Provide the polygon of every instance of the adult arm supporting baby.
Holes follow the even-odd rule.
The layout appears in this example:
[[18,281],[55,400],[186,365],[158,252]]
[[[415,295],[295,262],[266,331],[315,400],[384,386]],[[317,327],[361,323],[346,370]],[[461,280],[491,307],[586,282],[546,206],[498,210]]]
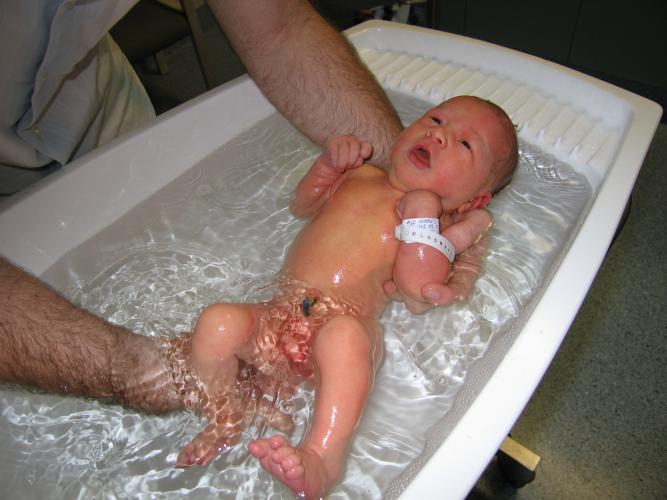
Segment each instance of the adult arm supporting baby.
[[360,62],[354,50],[344,37],[325,21],[306,0],[209,0],[210,7],[251,76],[270,101],[292,122],[313,141],[323,145],[330,137],[351,134],[374,145],[374,155],[370,162],[383,167],[388,167],[392,144],[402,129],[397,115],[383,91],[372,75]]
[[29,386],[49,392],[106,399],[138,409],[158,412],[182,408],[183,404],[175,391],[167,359],[159,339],[138,335],[120,327],[112,325],[71,304],[57,293],[27,273],[0,257],[0,380]]

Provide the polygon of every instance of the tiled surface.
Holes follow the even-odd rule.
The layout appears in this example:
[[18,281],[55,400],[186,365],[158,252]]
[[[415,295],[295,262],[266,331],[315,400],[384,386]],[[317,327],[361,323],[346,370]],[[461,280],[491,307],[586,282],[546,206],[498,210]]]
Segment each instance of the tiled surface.
[[508,79],[499,79],[494,75],[445,62],[447,55],[443,54],[443,60],[430,59],[393,51],[365,48],[360,51],[361,58],[385,88],[403,91],[417,96],[435,104],[458,95],[471,95],[490,100],[504,109],[518,129],[519,136],[559,157],[594,170],[599,177],[603,176],[612,160],[621,139],[621,131],[607,128],[599,120],[589,117],[582,111],[576,111],[568,104],[559,102],[552,97],[542,95],[540,90],[519,84]]

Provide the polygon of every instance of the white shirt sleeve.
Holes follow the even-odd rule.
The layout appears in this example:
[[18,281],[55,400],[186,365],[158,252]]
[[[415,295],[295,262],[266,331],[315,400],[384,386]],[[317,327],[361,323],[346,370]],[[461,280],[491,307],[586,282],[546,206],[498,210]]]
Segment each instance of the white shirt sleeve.
[[155,114],[147,94],[130,64],[107,32],[138,0],[22,0],[4,5],[0,23],[0,100],[4,104],[0,109],[0,164],[27,167],[39,167],[54,161],[64,164],[115,137],[154,118]]

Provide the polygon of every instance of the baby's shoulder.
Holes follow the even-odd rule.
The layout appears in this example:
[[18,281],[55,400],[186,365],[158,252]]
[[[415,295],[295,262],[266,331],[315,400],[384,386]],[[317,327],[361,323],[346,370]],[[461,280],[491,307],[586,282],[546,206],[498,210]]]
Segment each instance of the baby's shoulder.
[[357,168],[347,171],[345,179],[340,186],[339,190],[353,202],[365,203],[372,199],[379,203],[385,198],[390,197],[394,198],[402,193],[392,188],[387,179],[387,173],[379,167],[365,164]]
[[368,181],[386,178],[387,174],[384,170],[374,165],[370,164],[364,164],[359,167],[348,171],[350,174],[350,180]]

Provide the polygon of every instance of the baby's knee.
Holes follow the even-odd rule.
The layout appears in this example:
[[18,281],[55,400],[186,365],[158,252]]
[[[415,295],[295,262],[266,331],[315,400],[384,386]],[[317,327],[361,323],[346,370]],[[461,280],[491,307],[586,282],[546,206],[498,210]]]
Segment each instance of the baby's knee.
[[315,345],[315,356],[324,355],[334,352],[339,356],[346,356],[352,354],[355,356],[361,356],[371,359],[374,349],[372,340],[365,326],[357,318],[347,315],[342,315],[333,318],[320,330]]
[[251,334],[253,323],[252,313],[241,305],[220,303],[207,306],[200,315],[196,324],[193,337],[193,351],[204,352],[216,352],[233,348],[246,341]]
[[251,314],[244,306],[237,304],[220,303],[207,306],[201,313],[196,323],[195,332],[201,331],[210,333],[222,329],[232,329],[241,328],[248,325],[251,321]]

